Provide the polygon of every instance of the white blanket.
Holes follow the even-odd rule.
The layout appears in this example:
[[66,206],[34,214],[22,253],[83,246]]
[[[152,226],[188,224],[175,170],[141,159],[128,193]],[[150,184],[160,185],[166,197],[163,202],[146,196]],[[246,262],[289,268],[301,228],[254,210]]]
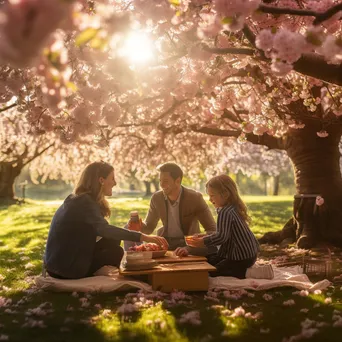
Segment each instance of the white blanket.
[[[101,292],[124,291],[132,289],[139,289],[147,291],[153,291],[149,284],[126,277],[120,276],[117,268],[105,266],[96,273],[97,276],[74,280],[55,279],[49,276],[46,277],[40,276],[36,278],[36,283],[39,288],[50,291],[63,292]],[[302,290],[308,290],[310,291],[326,289],[331,284],[327,279],[313,284],[306,275],[302,273],[302,268],[298,266],[284,268],[278,268],[274,267],[274,279],[270,280],[264,279],[239,279],[231,277],[217,277],[213,278],[209,277],[209,290],[216,288],[221,289],[238,289],[265,290],[277,287],[289,286]]]
[[36,278],[36,285],[43,290],[59,292],[101,292],[124,291],[132,289],[139,289],[147,291],[152,291],[151,286],[145,282],[137,281],[131,278],[120,276],[117,267],[105,266],[96,272],[96,276],[72,280],[64,279],[58,279],[48,276],[44,277],[40,276]]
[[261,290],[265,290],[278,287],[290,286],[302,290],[307,290],[311,292],[318,290],[322,290],[328,287],[332,283],[325,279],[314,284],[311,282],[300,266],[286,267],[278,268],[273,266],[274,274],[274,279],[270,280],[266,279],[239,279],[232,277],[221,277],[209,278],[209,290],[216,288],[217,289],[238,289]]

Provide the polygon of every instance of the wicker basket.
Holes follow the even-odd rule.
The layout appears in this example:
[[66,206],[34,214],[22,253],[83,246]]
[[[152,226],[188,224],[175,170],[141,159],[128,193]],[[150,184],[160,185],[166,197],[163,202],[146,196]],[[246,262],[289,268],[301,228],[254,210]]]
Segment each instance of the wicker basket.
[[326,256],[317,258],[310,256],[303,256],[303,273],[307,274],[309,276],[323,276],[328,279],[331,277],[332,273],[332,265],[331,254],[330,249],[328,249],[328,253]]

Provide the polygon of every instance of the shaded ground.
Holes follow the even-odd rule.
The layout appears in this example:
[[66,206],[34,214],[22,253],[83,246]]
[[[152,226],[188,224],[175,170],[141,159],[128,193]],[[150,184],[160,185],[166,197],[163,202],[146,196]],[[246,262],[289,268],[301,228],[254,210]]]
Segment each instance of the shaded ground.
[[[156,294],[151,298],[137,294],[116,293],[92,295],[37,292],[30,290],[30,279],[41,272],[41,260],[50,220],[59,203],[54,202],[33,202],[21,206],[17,205],[0,209],[0,340],[19,341],[147,341],[252,341],[285,341],[291,336],[302,333],[313,341],[340,341],[342,330],[342,298],[341,283],[336,283],[325,292],[307,295],[292,288],[285,288],[264,292],[189,293],[189,298],[180,292],[163,296]],[[246,198],[253,217],[253,231],[260,236],[270,230],[280,229],[291,214],[291,198]],[[111,203],[114,208],[111,222],[121,226],[125,224],[131,210],[137,209],[143,218],[148,208],[148,200],[140,199],[117,199]],[[291,248],[285,249],[264,246],[261,258],[265,260],[282,261],[301,260],[301,253]],[[332,249],[333,269],[332,277],[342,273],[341,251]],[[317,253],[313,256],[320,259],[325,250]],[[185,313],[194,312],[188,322]],[[322,278],[319,274],[315,280]]]

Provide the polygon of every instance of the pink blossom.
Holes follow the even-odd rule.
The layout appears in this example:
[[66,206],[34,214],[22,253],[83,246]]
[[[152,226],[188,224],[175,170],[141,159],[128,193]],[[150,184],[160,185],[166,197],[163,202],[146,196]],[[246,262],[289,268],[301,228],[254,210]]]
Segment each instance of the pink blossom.
[[290,72],[293,68],[293,66],[292,65],[281,61],[273,60],[271,66],[272,71],[278,76],[282,76],[285,75]]
[[46,328],[46,326],[42,320],[37,320],[29,318],[27,318],[26,317],[25,322],[22,326],[22,327],[35,328]]
[[324,41],[320,49],[320,52],[325,56],[326,60],[330,61],[332,63],[337,64],[341,62],[342,60],[342,49],[341,44],[335,36],[329,35]]
[[8,63],[16,67],[23,67],[29,65],[44,46],[52,32],[61,26],[61,22],[69,15],[71,15],[71,11],[72,7],[71,2],[44,0],[20,0],[16,1],[11,1],[2,6],[2,19],[0,23],[0,34],[2,38],[0,42],[0,59],[4,63]]
[[327,304],[331,304],[332,302],[332,298],[331,297],[327,297],[326,299],[325,297],[324,303]]
[[260,333],[265,334],[266,334],[270,333],[270,329],[268,328],[260,328]]
[[34,264],[33,264],[29,262],[29,264],[28,262],[25,266],[25,269],[32,269],[34,266]]
[[299,295],[303,297],[307,297],[309,294],[310,293],[306,290],[301,290],[299,294]]
[[274,35],[271,31],[271,30],[266,29],[262,29],[258,34],[256,38],[256,46],[260,49],[264,51],[267,51],[272,49],[273,45]]
[[6,307],[10,305],[11,305],[12,301],[11,299],[6,299],[8,298],[2,297],[0,295],[0,308],[2,307]]
[[182,324],[186,324],[197,325],[201,325],[202,323],[200,319],[200,315],[199,311],[191,311],[187,313],[184,313],[179,320],[179,323]]
[[260,3],[260,0],[214,0],[213,3],[214,3],[214,7],[218,14],[222,17],[243,16],[245,17],[249,15],[257,9]]
[[266,293],[262,296],[264,300],[269,301],[273,300],[273,296],[269,294]]
[[309,310],[310,309],[304,308],[300,310],[300,312],[307,313]]
[[303,51],[303,47],[305,47],[305,38],[301,34],[289,31],[285,29],[280,29],[275,35],[273,43],[273,48],[278,59],[285,61],[290,64],[294,63],[296,61],[300,58]]
[[324,203],[324,198],[320,196],[317,196],[316,199],[316,205],[318,206],[322,206]]
[[210,14],[201,14],[202,21],[198,23],[197,33],[198,37],[202,39],[213,37],[215,37],[219,32],[222,28],[222,27],[216,15]]
[[9,336],[4,334],[1,334],[0,337],[0,341],[8,341],[9,340]]
[[254,129],[254,125],[252,123],[248,123],[246,122],[242,124],[242,131],[246,133],[250,133],[253,132]]
[[329,132],[328,134],[325,130],[322,130],[316,133],[317,135],[318,136],[322,138],[328,137],[329,136]]
[[333,327],[342,327],[342,318],[340,315],[339,319],[335,320],[334,324],[333,322]]
[[240,307],[235,308],[233,313],[232,316],[232,317],[245,316],[246,313],[243,307],[242,309],[242,306],[238,306]]
[[295,305],[295,301],[293,299],[289,299],[289,300],[283,302],[283,305],[286,306],[291,306]]

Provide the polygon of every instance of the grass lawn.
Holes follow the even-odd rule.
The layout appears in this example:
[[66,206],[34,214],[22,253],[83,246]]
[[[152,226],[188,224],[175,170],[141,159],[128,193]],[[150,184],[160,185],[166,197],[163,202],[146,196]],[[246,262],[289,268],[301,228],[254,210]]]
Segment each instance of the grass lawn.
[[[310,341],[341,341],[342,332],[342,303],[341,284],[336,283],[323,293],[299,296],[294,288],[282,288],[265,292],[227,293],[218,292],[217,299],[210,293],[209,298],[205,298],[206,293],[189,293],[187,297],[180,293],[169,294],[162,297],[148,298],[144,295],[121,293],[99,294],[86,295],[82,294],[48,293],[35,290],[32,286],[33,277],[41,273],[41,261],[50,222],[53,214],[61,202],[30,202],[20,206],[0,207],[0,341],[93,341],[173,341],[291,341],[289,337],[300,334],[304,326],[302,338],[311,336]],[[253,231],[258,237],[267,231],[280,229],[291,215],[292,202],[290,197],[245,197],[253,218]],[[142,218],[147,212],[149,201],[145,199],[119,198],[111,200],[113,211],[111,223],[121,226],[126,223],[131,210],[138,210]],[[285,250],[264,251],[262,257],[266,259],[278,255],[285,255],[286,251]],[[130,314],[119,314],[130,307],[122,304],[135,302],[140,309]],[[335,269],[341,273],[341,251],[335,250]],[[191,311],[198,311],[199,319],[186,322],[185,314]],[[289,305],[282,304],[290,300]]]

